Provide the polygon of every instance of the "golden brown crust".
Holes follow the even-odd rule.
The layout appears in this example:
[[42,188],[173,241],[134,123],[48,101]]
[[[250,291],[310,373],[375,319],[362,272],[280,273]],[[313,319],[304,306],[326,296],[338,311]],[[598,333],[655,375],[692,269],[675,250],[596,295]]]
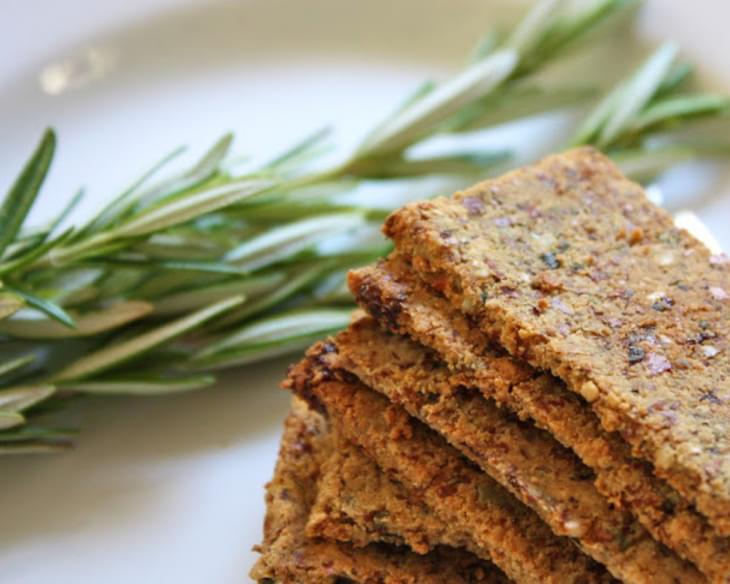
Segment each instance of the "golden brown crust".
[[559,445],[550,435],[530,425],[519,423],[468,385],[452,384],[450,371],[430,352],[406,338],[385,333],[370,319],[363,319],[335,337],[336,353],[330,353],[334,366],[345,369],[438,432],[515,496],[538,513],[556,534],[574,538],[586,553],[605,565],[613,575],[625,581],[645,584],[706,581],[696,569],[658,545],[630,514],[615,509],[594,489],[592,472],[579,461],[572,452]]
[[460,550],[440,548],[424,556],[392,547],[374,544],[360,549],[344,543],[305,538],[304,529],[316,495],[321,462],[331,454],[332,442],[325,422],[321,416],[313,412],[300,400],[294,400],[291,413],[287,419],[274,478],[267,486],[267,511],[264,529],[264,541],[257,549],[262,555],[251,571],[251,577],[258,582],[288,584],[333,584],[344,581],[366,584],[409,584],[453,582],[463,584],[501,582],[501,575],[484,562]]
[[616,504],[623,504],[635,515],[654,537],[697,565],[712,582],[725,583],[730,581],[730,539],[718,536],[708,524],[679,494],[653,475],[646,465],[631,457],[626,444],[615,434],[603,431],[597,418],[583,400],[565,389],[561,382],[491,348],[485,336],[446,301],[415,278],[403,261],[396,256],[378,265],[360,269],[350,273],[350,286],[360,304],[379,319],[379,323],[396,333],[404,334],[437,351],[453,370],[448,380],[452,386],[476,387],[485,395],[517,413],[521,419],[531,419],[577,453],[581,460],[597,473],[597,489]]
[[326,343],[320,343],[310,350],[306,359],[291,370],[286,386],[313,399],[325,409],[339,432],[360,446],[372,460],[402,483],[447,523],[457,525],[471,536],[475,542],[489,553],[493,562],[515,581],[540,583],[605,582],[612,580],[603,568],[583,555],[567,538],[557,538],[542,521],[485,474],[470,465],[439,436],[407,415],[403,409],[354,380],[338,379],[334,372],[327,370],[326,359],[333,354]]
[[460,310],[475,318],[482,330],[513,354],[564,379],[570,389],[586,397],[608,431],[618,430],[631,446],[635,455],[651,461],[656,471],[707,516],[721,535],[730,535],[730,395],[726,384],[730,371],[730,263],[711,256],[701,244],[685,232],[674,227],[670,216],[650,203],[639,186],[625,179],[611,162],[594,150],[582,149],[545,159],[541,163],[483,183],[451,197],[408,205],[390,216],[384,229],[402,255],[410,257],[415,270]]

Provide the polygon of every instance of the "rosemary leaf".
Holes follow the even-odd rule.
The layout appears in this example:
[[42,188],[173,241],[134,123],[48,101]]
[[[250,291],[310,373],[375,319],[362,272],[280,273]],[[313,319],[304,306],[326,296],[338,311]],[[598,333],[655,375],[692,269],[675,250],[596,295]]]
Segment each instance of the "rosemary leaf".
[[136,296],[153,302],[166,295],[190,288],[198,287],[208,283],[207,274],[198,274],[194,272],[185,270],[169,272],[152,272],[133,270],[132,274],[142,275],[137,283],[133,275],[118,284],[121,290],[128,287],[127,281],[132,281]]
[[58,272],[54,271],[50,273],[42,272],[36,284],[40,287],[54,291],[53,297],[55,301],[62,304],[66,307],[70,307],[78,303],[79,298],[88,299],[90,294],[94,289],[94,285],[106,275],[103,270],[91,267],[78,267]]
[[[156,276],[148,272],[135,269],[131,269],[121,266],[114,269],[108,269],[104,271],[103,275],[95,285],[99,298],[109,298],[114,299],[128,297],[145,298],[142,290],[145,284]],[[183,273],[187,276],[192,276],[188,273]]]
[[13,242],[6,249],[2,259],[6,262],[8,262],[26,253],[30,250],[43,243],[47,235],[47,231],[40,229],[28,230],[22,229]]
[[323,151],[323,143],[332,133],[332,128],[326,127],[318,130],[301,141],[263,166],[263,170],[272,170],[283,172],[296,168],[314,158]]
[[49,254],[51,264],[60,265],[87,257],[108,254],[128,246],[130,238],[138,238],[191,220],[197,217],[231,205],[244,199],[264,192],[275,184],[273,180],[255,179],[246,179],[194,193],[171,202],[147,209],[118,226],[108,231],[104,231],[67,247],[54,248]]
[[211,344],[193,357],[192,365],[205,368],[217,368],[235,363],[250,362],[251,359],[266,358],[291,351],[293,347],[307,346],[302,342],[309,343],[313,339],[341,329],[349,323],[352,311],[348,309],[319,309],[298,310],[264,319],[250,324],[217,342]]
[[269,273],[240,278],[235,280],[187,289],[182,291],[158,298],[154,300],[156,316],[165,316],[188,311],[237,295],[244,297],[247,305],[249,299],[272,293],[286,281],[286,273],[281,270]]
[[663,80],[661,85],[656,93],[656,97],[665,97],[673,93],[684,85],[686,80],[690,77],[694,70],[694,67],[689,63],[681,61],[682,62],[675,62],[670,69]]
[[641,4],[635,0],[594,0],[580,4],[578,10],[568,11],[560,18],[553,20],[550,27],[544,33],[540,42],[533,46],[533,53],[523,66],[523,70],[530,71],[554,58],[561,52],[571,48],[579,41],[594,31],[600,25],[606,25],[610,20],[610,16],[626,14],[630,6]]
[[75,328],[69,328],[53,320],[43,319],[10,319],[0,322],[0,332],[20,339],[57,339],[87,337],[116,329],[146,316],[153,312],[153,306],[147,302],[137,301],[123,301],[114,304],[104,309],[85,313],[75,317]]
[[65,383],[60,385],[63,389],[93,395],[121,395],[152,396],[196,390],[209,387],[215,383],[215,377],[208,375],[195,376],[167,379],[159,377],[146,377],[137,376],[129,378],[116,377],[112,380],[91,380]]
[[272,359],[286,355],[301,352],[315,342],[328,334],[333,334],[342,329],[345,325],[339,325],[330,329],[314,330],[312,333],[294,337],[287,337],[280,340],[248,345],[223,353],[211,356],[190,362],[189,368],[195,370],[209,370],[209,371],[239,367]]
[[313,297],[317,305],[351,305],[354,300],[346,281],[347,272],[332,273],[329,278],[323,281],[313,293]]
[[[225,249],[217,244],[212,237],[201,241],[194,236],[189,237],[185,234],[177,235],[170,232],[163,235],[154,234],[148,239],[127,247],[133,254],[137,254],[141,257],[161,261],[165,260],[187,262],[205,262],[212,258],[218,259]],[[245,238],[245,234],[241,234],[241,238]],[[124,257],[120,254],[115,257]],[[237,233],[232,230],[232,234]]]
[[695,95],[679,95],[665,98],[650,105],[636,118],[631,128],[635,133],[646,130],[659,124],[693,117],[712,116],[726,112],[730,109],[730,100],[728,96],[709,94],[699,94]]
[[56,392],[54,385],[41,384],[39,385],[33,385],[8,388],[0,390],[0,411],[5,412],[21,412],[45,400]]
[[473,131],[491,127],[512,121],[529,117],[537,114],[575,105],[595,95],[595,90],[588,88],[557,88],[547,89],[537,86],[517,86],[507,88],[498,94],[477,102],[471,106],[465,108],[446,122],[442,131],[454,133]]
[[30,354],[8,360],[0,364],[0,376],[2,376],[15,372],[24,368],[35,360],[37,356]]
[[606,122],[616,107],[623,94],[625,87],[624,83],[621,83],[600,100],[579,127],[570,142],[570,146],[576,146],[590,144],[596,140]]
[[54,132],[49,129],[44,134],[36,150],[7,194],[0,208],[0,257],[4,253],[10,243],[14,240],[20,229],[38,194],[48,172],[56,148],[56,137]]
[[275,182],[271,180],[259,179],[248,179],[192,194],[178,200],[171,204],[151,208],[141,213],[111,232],[116,237],[136,237],[159,231],[172,226],[187,222],[205,213],[209,213],[265,191],[273,186]]
[[287,275],[286,281],[272,289],[270,293],[261,295],[250,303],[246,303],[221,318],[216,329],[230,326],[257,314],[260,314],[290,298],[297,293],[311,285],[325,273],[334,264],[325,261],[308,269],[297,271]]
[[285,259],[298,253],[308,248],[325,237],[351,230],[364,226],[366,222],[361,212],[353,213],[339,213],[309,218],[266,231],[262,235],[252,238],[229,251],[224,257],[225,261],[233,263],[242,269],[252,271]]
[[129,207],[130,201],[138,193],[140,188],[146,183],[165,166],[184,152],[185,148],[179,147],[166,155],[145,172],[118,196],[110,201],[95,218],[90,221],[85,228],[79,231],[80,235],[86,233],[99,231],[108,227],[119,219],[125,209]]
[[421,83],[388,115],[368,133],[363,141],[363,146],[373,140],[398,118],[401,114],[427,95],[431,93],[438,85],[432,80],[428,80]]
[[110,256],[130,246],[130,241],[125,240],[108,242],[111,238],[104,233],[97,236],[93,236],[82,243],[72,243],[67,246],[57,246],[51,249],[46,256],[39,258],[35,265],[45,267],[52,265],[58,268],[67,267],[71,264],[80,262],[89,258]]
[[136,206],[140,208],[146,208],[155,203],[168,197],[173,196],[195,187],[215,175],[223,161],[229,153],[233,138],[232,133],[226,133],[206,152],[198,162],[182,174],[170,178],[140,194],[139,201]]
[[387,179],[399,177],[413,177],[429,175],[482,175],[489,169],[508,161],[513,156],[511,152],[506,150],[492,152],[486,151],[416,159],[411,159],[400,157],[386,157],[382,160],[375,158],[368,158],[357,161],[351,166],[350,171],[361,176],[366,176],[370,179]]
[[292,222],[309,217],[342,213],[343,214],[358,214],[368,219],[380,217],[381,209],[373,208],[359,204],[351,204],[332,202],[331,197],[326,196],[310,198],[303,200],[283,200],[279,202],[253,207],[245,210],[245,215],[250,221],[265,225],[278,225]]
[[624,131],[631,123],[632,119],[641,112],[660,87],[663,80],[670,70],[678,51],[677,47],[671,43],[666,43],[658,49],[626,84],[621,93],[621,98],[617,100],[600,133],[597,142],[598,147],[604,147],[612,143],[620,133]]
[[511,75],[519,60],[517,52],[508,49],[498,51],[471,66],[450,81],[438,87],[406,109],[367,141],[363,145],[358,153],[360,158],[381,154],[397,152],[408,146],[463,107],[491,92]]
[[103,260],[99,263],[105,264],[109,267],[123,267],[155,270],[176,271],[211,274],[243,276],[248,273],[235,266],[223,262],[196,260],[152,260],[145,257],[138,258],[128,258],[123,256],[119,258],[111,258]]
[[140,335],[103,348],[81,358],[54,375],[53,379],[57,382],[66,382],[73,380],[82,379],[106,370],[140,355],[159,345],[194,329],[243,302],[243,298],[238,296],[217,303]]
[[[21,425],[25,423],[25,417],[21,414],[17,412],[11,411],[0,411],[0,430],[7,430]],[[3,433],[0,433],[0,437],[4,435]]]
[[555,24],[562,9],[566,4],[565,0],[538,0],[532,7],[505,42],[503,48],[513,49],[520,57],[524,57],[536,48],[544,37],[546,31]]
[[45,314],[52,319],[60,323],[70,329],[74,329],[76,326],[74,319],[59,305],[52,301],[22,290],[15,288],[7,287],[8,290],[23,299],[24,303],[33,308]]
[[45,255],[52,249],[62,245],[70,239],[75,230],[71,227],[55,239],[44,242],[40,241],[25,253],[15,258],[0,264],[0,276],[12,272],[16,272],[23,268],[27,267],[41,257]]
[[248,325],[219,341],[210,345],[200,352],[196,357],[206,357],[233,348],[237,348],[269,342],[278,342],[289,338],[313,333],[319,330],[328,330],[343,326],[348,323],[351,317],[351,310],[325,309],[309,309],[307,310],[297,310],[284,314],[266,318]]
[[82,188],[76,192],[62,210],[51,223],[48,227],[44,235],[44,240],[52,235],[72,214],[84,198],[85,194],[85,190]]

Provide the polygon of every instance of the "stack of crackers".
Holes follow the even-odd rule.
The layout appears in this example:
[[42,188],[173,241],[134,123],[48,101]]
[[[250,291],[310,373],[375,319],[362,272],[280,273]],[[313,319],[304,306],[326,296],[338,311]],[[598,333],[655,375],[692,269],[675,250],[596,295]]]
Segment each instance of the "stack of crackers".
[[295,394],[274,479],[268,486],[265,537],[252,577],[264,583],[354,582],[361,583],[481,582],[582,583],[621,581],[648,584],[730,583],[730,263],[725,256],[714,256],[647,199],[641,187],[627,180],[607,158],[592,149],[577,149],[447,197],[407,205],[390,216],[383,229],[396,248],[386,260],[350,273],[349,284],[361,308],[347,331],[312,347],[283,384]]

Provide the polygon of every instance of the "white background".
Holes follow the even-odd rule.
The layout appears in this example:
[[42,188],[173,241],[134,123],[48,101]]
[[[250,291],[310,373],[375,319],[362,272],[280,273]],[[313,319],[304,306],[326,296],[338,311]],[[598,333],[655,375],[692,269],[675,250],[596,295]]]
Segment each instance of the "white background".
[[[421,79],[455,69],[482,32],[516,2],[479,0],[295,0],[185,1],[4,0],[0,5],[0,191],[5,191],[46,124],[59,129],[59,150],[37,219],[55,210],[83,183],[90,194],[81,213],[88,213],[166,152],[185,142],[198,152],[227,129],[237,132],[236,152],[266,156],[325,123],[335,123],[341,144],[350,144]],[[255,557],[249,548],[260,539],[263,510],[263,485],[271,474],[288,397],[275,387],[287,364],[283,360],[226,374],[219,388],[199,393],[154,399],[107,398],[75,405],[70,420],[84,427],[75,452],[44,458],[0,459],[0,583],[242,583]],[[730,87],[729,40],[730,5],[725,0],[654,0],[641,15],[639,35],[653,41],[668,37],[678,40],[711,83]],[[674,206],[693,206],[730,250],[728,184],[706,183],[700,196],[690,197],[686,188],[670,201]],[[71,84],[59,85],[53,71],[72,67]],[[607,69],[622,64],[610,50],[605,56]]]

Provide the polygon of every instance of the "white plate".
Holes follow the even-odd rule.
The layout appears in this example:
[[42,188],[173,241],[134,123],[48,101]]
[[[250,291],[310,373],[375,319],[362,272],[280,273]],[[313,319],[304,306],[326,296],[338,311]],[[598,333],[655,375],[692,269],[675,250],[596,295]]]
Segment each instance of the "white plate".
[[[308,0],[175,1],[5,0],[0,21],[0,129],[0,183],[9,184],[47,123],[59,129],[60,148],[38,217],[56,209],[81,183],[92,193],[82,212],[88,213],[158,157],[182,142],[201,149],[226,129],[237,132],[237,151],[266,156],[320,125],[334,122],[341,142],[348,145],[423,78],[457,67],[475,40],[509,3],[481,0]],[[10,583],[243,583],[255,556],[249,549],[260,539],[263,511],[263,485],[271,474],[288,397],[276,388],[286,360],[225,375],[219,388],[201,393],[154,399],[104,399],[74,406],[72,419],[83,427],[75,452],[55,457],[0,459],[0,581]],[[641,17],[641,34],[652,40],[669,37],[679,40],[687,54],[729,87],[730,36],[726,31],[730,6],[720,1],[655,0]],[[725,227],[730,216],[730,189],[711,183],[718,196],[686,199],[730,250],[730,235]]]

